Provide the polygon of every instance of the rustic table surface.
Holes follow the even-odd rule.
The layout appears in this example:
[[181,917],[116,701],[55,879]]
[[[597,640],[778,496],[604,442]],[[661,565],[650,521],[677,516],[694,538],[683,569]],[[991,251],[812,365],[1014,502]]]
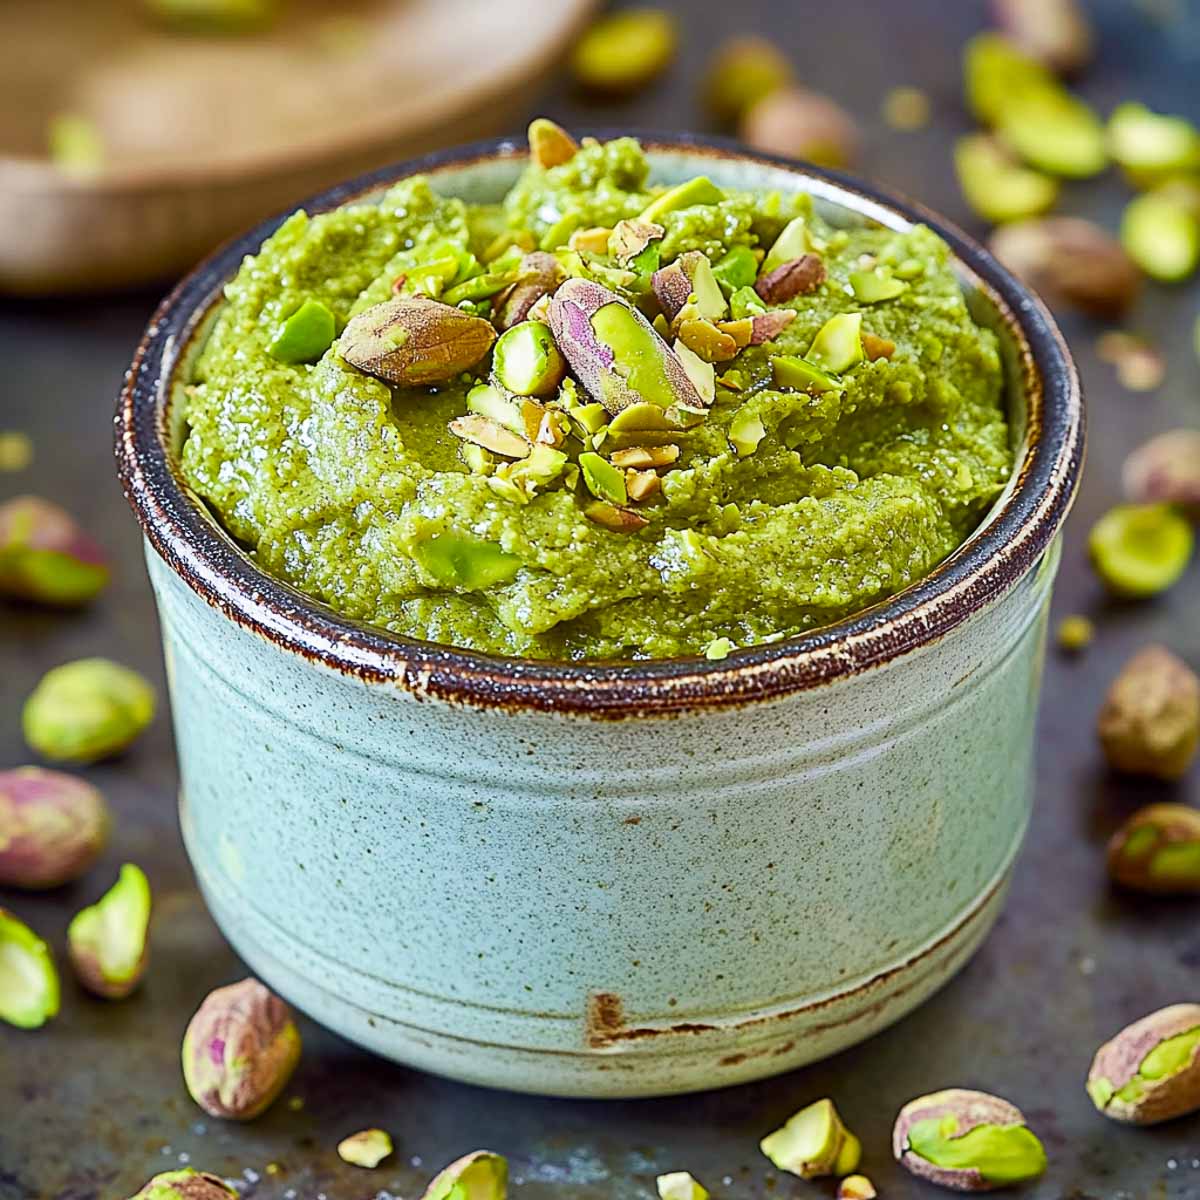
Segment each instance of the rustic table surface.
[[[831,1094],[866,1147],[864,1166],[888,1199],[925,1193],[890,1161],[889,1132],[896,1109],[911,1096],[948,1085],[977,1086],[1015,1100],[1047,1143],[1052,1168],[1027,1196],[1164,1200],[1200,1196],[1200,1118],[1139,1132],[1102,1120],[1081,1087],[1093,1049],[1126,1022],[1164,1003],[1197,998],[1200,926],[1193,903],[1140,901],[1109,891],[1103,867],[1103,842],[1122,817],[1151,799],[1200,800],[1200,771],[1173,788],[1110,776],[1098,753],[1092,726],[1103,691],[1128,654],[1155,639],[1200,665],[1200,567],[1165,597],[1133,607],[1107,602],[1084,560],[1087,527],[1118,495],[1118,466],[1135,443],[1158,430],[1200,423],[1200,368],[1189,343],[1200,287],[1149,287],[1129,323],[1159,341],[1168,360],[1165,384],[1152,393],[1125,392],[1093,349],[1099,326],[1064,316],[1090,401],[1090,461],[1067,537],[1055,613],[1087,612],[1099,623],[1096,643],[1075,660],[1050,652],[1041,718],[1036,813],[1005,915],[974,963],[920,1011],[863,1046],[774,1081],[685,1098],[626,1102],[573,1102],[504,1095],[436,1079],[374,1058],[304,1021],[304,1057],[289,1093],[305,1098],[300,1110],[282,1103],[248,1127],[207,1120],[186,1096],[177,1064],[181,1030],[203,994],[243,972],[204,909],[179,840],[175,803],[177,780],[169,721],[164,716],[130,755],[87,773],[108,794],[120,824],[102,865],[83,882],[46,897],[0,892],[0,899],[61,948],[68,919],[126,859],[145,864],[158,898],[151,973],[138,995],[122,1004],[89,1000],[67,979],[61,1016],[38,1034],[0,1028],[0,1200],[120,1200],[154,1173],[187,1162],[236,1179],[245,1197],[357,1200],[413,1197],[441,1164],[480,1145],[508,1154],[520,1197],[652,1197],[656,1172],[689,1168],[720,1198],[832,1195],[832,1188],[777,1176],[757,1151],[757,1139],[804,1103]],[[29,489],[57,499],[79,514],[114,552],[117,582],[88,613],[64,617],[15,608],[0,611],[0,766],[27,760],[18,729],[18,706],[44,670],[64,660],[103,652],[163,681],[156,625],[136,528],[115,482],[109,445],[112,401],[154,295],[52,303],[0,302],[1,427],[29,432],[38,453],[32,469],[0,478],[0,497]],[[561,89],[530,105],[567,123],[671,129],[704,127],[694,97],[703,60],[721,37],[754,27],[793,53],[806,82],[840,98],[865,126],[862,171],[979,232],[953,184],[949,142],[970,125],[959,98],[960,45],[983,21],[983,0],[774,0],[673,0],[687,32],[681,60],[650,94],[599,110]],[[1103,112],[1128,96],[1200,120],[1200,9],[1185,0],[1095,2],[1101,54],[1080,87]],[[919,84],[933,99],[933,122],[918,134],[889,131],[878,114],[884,92],[898,84]],[[340,1136],[372,1124],[392,1130],[398,1153],[373,1173],[343,1165],[334,1150]],[[1116,174],[1065,189],[1063,208],[1114,224],[1126,193]]]

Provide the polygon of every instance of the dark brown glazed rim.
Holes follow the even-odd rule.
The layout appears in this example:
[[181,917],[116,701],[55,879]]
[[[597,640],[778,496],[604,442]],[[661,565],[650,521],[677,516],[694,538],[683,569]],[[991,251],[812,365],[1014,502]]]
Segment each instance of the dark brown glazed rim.
[[[120,395],[115,420],[115,448],[124,491],[154,550],[195,592],[239,625],[308,660],[374,682],[395,684],[416,695],[504,710],[544,710],[618,719],[742,704],[828,683],[878,665],[937,640],[1009,589],[1035,565],[1058,531],[1073,501],[1083,457],[1084,427],[1079,377],[1062,336],[1046,308],[971,238],[919,206],[837,173],[750,151],[725,139],[647,134],[641,139],[648,150],[745,160],[794,172],[799,188],[889,226],[925,222],[949,243],[968,282],[986,293],[1015,337],[1028,400],[1026,444],[1015,485],[990,521],[924,579],[869,609],[795,639],[741,650],[720,661],[684,658],[623,663],[555,663],[482,654],[403,637],[348,619],[259,570],[182,481],[168,446],[169,382],[196,331],[246,254],[254,253],[285,217],[278,215],[216,251],[166,296],[147,327]],[[298,205],[311,213],[328,210],[415,173],[436,174],[490,158],[519,158],[528,153],[523,140],[499,139],[430,155],[359,177]]]

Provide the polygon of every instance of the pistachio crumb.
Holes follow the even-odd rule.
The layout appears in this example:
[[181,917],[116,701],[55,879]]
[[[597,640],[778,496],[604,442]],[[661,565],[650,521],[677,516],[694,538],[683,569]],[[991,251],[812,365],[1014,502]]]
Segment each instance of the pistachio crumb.
[[882,107],[882,113],[885,121],[891,128],[905,132],[912,132],[924,128],[929,122],[931,114],[931,104],[928,95],[919,88],[908,86],[901,86],[891,89],[885,96]]
[[1072,614],[1064,618],[1059,624],[1057,631],[1057,642],[1060,649],[1069,654],[1077,653],[1088,647],[1094,638],[1095,630],[1093,622],[1084,615]]

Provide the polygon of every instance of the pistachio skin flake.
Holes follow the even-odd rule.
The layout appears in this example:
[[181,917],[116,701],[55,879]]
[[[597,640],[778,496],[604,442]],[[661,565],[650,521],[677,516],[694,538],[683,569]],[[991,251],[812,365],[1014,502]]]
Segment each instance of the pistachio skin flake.
[[611,14],[596,21],[577,42],[569,61],[575,80],[586,90],[612,95],[631,94],[644,88],[666,69],[675,57],[678,35],[674,19],[668,14],[654,7],[628,9]]
[[339,1142],[337,1149],[339,1156],[348,1163],[366,1169],[373,1169],[394,1152],[392,1137],[383,1129],[373,1128],[355,1133]]
[[1139,447],[1125,459],[1121,476],[1123,489],[1127,499],[1136,504],[1165,503],[1174,505],[1195,517],[1200,517],[1200,429],[1176,429],[1157,435]]
[[63,773],[31,766],[0,772],[0,885],[32,890],[54,888],[78,878],[92,866],[106,844],[111,826],[111,813],[101,793],[85,781]]
[[209,1173],[197,1171],[191,1168],[182,1168],[157,1175],[147,1182],[130,1200],[235,1200],[240,1194],[218,1177]]
[[67,937],[71,964],[81,985],[94,995],[111,1000],[121,999],[131,994],[144,976],[149,956],[148,934],[152,903],[149,884],[144,873],[135,865],[127,863],[121,867],[117,882],[100,900],[76,914],[68,928]]
[[710,1194],[689,1172],[679,1171],[656,1176],[656,1187],[660,1200],[708,1200]]
[[24,736],[31,747],[48,760],[90,763],[109,757],[127,748],[146,729],[154,715],[157,700],[153,687],[137,673],[105,658],[80,659],[54,668],[43,677],[25,703],[22,716]]
[[29,1030],[39,1028],[59,1012],[60,984],[52,953],[46,943],[28,926],[7,909],[0,908],[0,1020],[19,1028]]
[[420,1200],[507,1200],[508,1163],[505,1158],[492,1152],[480,1150],[461,1157],[448,1165],[433,1179]]
[[893,1150],[896,1160],[915,1176],[956,1191],[987,1191],[1035,1179],[1044,1173],[1047,1163],[1043,1146],[1027,1125],[1022,1112],[1008,1101],[982,1092],[953,1088],[918,1098],[902,1107],[893,1130]]
[[1193,552],[1194,536],[1188,521],[1168,504],[1118,505],[1108,511],[1093,526],[1088,539],[1090,558],[1097,573],[1113,594],[1130,598],[1143,598],[1159,594],[1174,585],[1186,570]]
[[302,1042],[287,1005],[258,981],[250,978],[210,992],[190,1021],[183,1041],[182,1059],[185,1082],[194,1101],[212,1117],[248,1121],[266,1111],[287,1084],[299,1060]]
[[0,504],[0,595],[52,606],[70,608],[86,604],[108,585],[110,570],[105,554],[65,510],[46,500],[27,495]]
[[740,139],[757,150],[803,160],[822,166],[840,168],[852,165],[858,157],[861,138],[856,122],[842,107],[829,97],[800,87],[790,86],[772,91],[750,107],[743,116],[739,131]]
[[813,1103],[795,1114],[780,1128],[762,1139],[760,1145],[761,1152],[779,1169],[806,1179],[835,1174],[841,1176],[853,1173],[861,1158],[861,1145],[858,1139],[846,1128],[832,1100],[825,1098]]
[[1121,886],[1140,891],[1161,894],[1200,893],[1200,811],[1182,804],[1164,802],[1147,806],[1134,813],[1113,836],[1109,843],[1107,860],[1110,877]]
[[1129,1025],[1097,1051],[1087,1078],[1087,1092],[1098,1110],[1113,1120],[1145,1126],[1177,1118],[1200,1109],[1200,1004],[1186,1003],[1165,1007]]

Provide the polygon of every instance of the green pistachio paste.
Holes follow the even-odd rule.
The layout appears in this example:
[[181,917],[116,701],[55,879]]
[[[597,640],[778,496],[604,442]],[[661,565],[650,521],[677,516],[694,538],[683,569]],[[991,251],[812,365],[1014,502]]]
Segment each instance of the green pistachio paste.
[[[889,596],[925,575],[969,535],[1004,485],[1013,463],[996,338],[970,317],[945,245],[930,229],[833,228],[813,212],[807,195],[655,186],[637,141],[586,142],[563,163],[529,166],[500,205],[475,205],[441,195],[421,176],[397,184],[378,202],[290,218],[239,271],[193,374],[182,463],[187,480],[263,568],[347,615],[407,636],[505,655],[578,660],[698,655],[714,644],[744,647],[817,628]],[[584,341],[561,349],[566,376],[546,332],[555,318],[534,307],[531,325],[500,348],[522,352],[495,366],[485,321],[527,320],[530,279],[546,279],[547,297],[572,276],[599,286],[628,308],[574,313]],[[645,244],[662,271],[691,250],[707,257],[724,298],[681,294],[674,312],[642,268],[614,248]],[[603,353],[623,329],[633,338],[625,357],[590,374],[577,366],[579,353]],[[433,386],[395,382],[417,374],[428,346],[456,371]],[[430,329],[424,297],[459,309],[453,338]],[[351,326],[355,348],[343,332],[354,317],[386,301],[392,305]],[[458,371],[452,359],[469,342],[478,361]],[[615,410],[641,398],[630,417],[609,428]],[[636,392],[643,378],[670,385]],[[605,233],[625,225],[605,251]]]

